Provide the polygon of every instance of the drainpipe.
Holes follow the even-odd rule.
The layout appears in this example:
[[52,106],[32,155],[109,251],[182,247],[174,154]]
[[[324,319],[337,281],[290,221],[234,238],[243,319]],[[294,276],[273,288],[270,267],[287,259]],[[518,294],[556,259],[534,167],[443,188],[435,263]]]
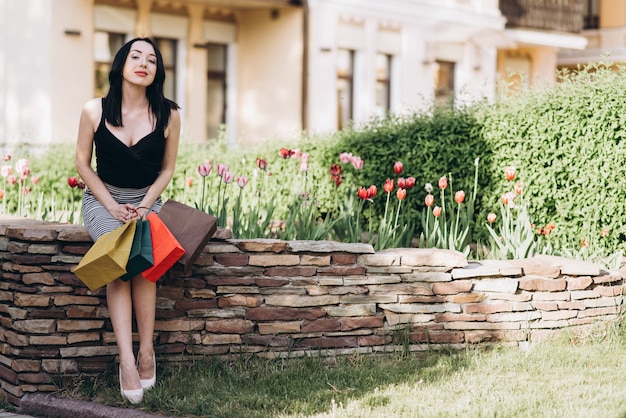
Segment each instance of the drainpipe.
[[302,92],[301,115],[301,130],[308,130],[308,94],[309,50],[309,21],[310,17],[309,8],[309,0],[301,0],[301,4],[303,13],[303,46],[302,69],[302,87],[301,94]]

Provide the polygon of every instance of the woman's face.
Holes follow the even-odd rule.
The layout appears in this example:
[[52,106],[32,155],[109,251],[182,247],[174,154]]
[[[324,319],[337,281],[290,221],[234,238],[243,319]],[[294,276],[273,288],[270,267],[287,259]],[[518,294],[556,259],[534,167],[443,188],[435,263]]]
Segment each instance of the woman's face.
[[157,68],[157,57],[153,47],[150,43],[143,41],[135,41],[132,45],[124,65],[123,72],[123,79],[130,83],[146,87],[150,86],[154,81]]

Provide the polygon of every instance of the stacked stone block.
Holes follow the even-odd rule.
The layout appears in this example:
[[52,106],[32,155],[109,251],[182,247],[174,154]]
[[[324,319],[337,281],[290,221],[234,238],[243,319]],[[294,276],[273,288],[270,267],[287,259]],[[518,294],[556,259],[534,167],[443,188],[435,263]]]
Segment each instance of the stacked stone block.
[[[434,249],[395,249],[377,252],[369,245],[324,241],[232,240],[228,230],[219,229],[190,273],[177,266],[158,282],[155,338],[159,360],[179,361],[206,355],[225,357],[252,355],[264,357],[296,357],[320,352],[325,355],[383,352],[497,343],[520,345],[536,342],[565,331],[585,331],[599,322],[617,318],[621,310],[624,287],[621,271],[604,271],[596,264],[554,257],[541,256],[523,260],[470,262],[459,252]],[[117,351],[107,309],[104,288],[91,293],[71,272],[92,244],[83,226],[39,222],[20,219],[7,219],[0,221],[0,261],[2,265],[0,288],[0,385],[7,398],[16,405],[25,393],[55,391],[55,379],[61,376],[103,371],[115,363]]]

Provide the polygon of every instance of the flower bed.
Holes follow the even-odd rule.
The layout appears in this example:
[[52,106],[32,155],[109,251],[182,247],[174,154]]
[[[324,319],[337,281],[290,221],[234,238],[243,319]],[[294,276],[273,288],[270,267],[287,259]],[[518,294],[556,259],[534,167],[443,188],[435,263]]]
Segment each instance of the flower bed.
[[[220,228],[188,275],[178,266],[159,282],[155,339],[159,361],[177,361],[197,355],[282,357],[299,356],[320,352],[325,355],[387,352],[393,350],[417,351],[445,347],[461,348],[469,344],[501,343],[519,345],[536,342],[563,332],[585,332],[597,322],[615,319],[620,312],[624,287],[621,271],[604,271],[596,264],[543,255],[523,260],[469,262],[461,252],[437,249],[392,249],[375,252],[370,244],[263,239],[231,240],[230,231]],[[70,272],[92,244],[83,226],[10,218],[0,221],[0,256],[2,260],[2,281],[0,287],[0,383],[10,402],[17,404],[25,393],[55,391],[55,377],[106,370],[116,358],[116,347],[102,289],[92,293]]]

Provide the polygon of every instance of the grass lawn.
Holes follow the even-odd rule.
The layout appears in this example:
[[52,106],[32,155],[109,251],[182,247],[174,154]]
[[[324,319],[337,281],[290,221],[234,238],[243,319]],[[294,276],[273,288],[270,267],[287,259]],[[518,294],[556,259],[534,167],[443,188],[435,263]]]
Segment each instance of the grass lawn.
[[[496,346],[486,349],[469,348],[459,351],[429,351],[424,353],[404,355],[400,352],[374,356],[358,355],[300,358],[285,360],[241,359],[229,361],[212,358],[198,358],[190,363],[160,363],[157,387],[148,392],[139,408],[175,417],[421,417],[626,417],[626,332],[620,321],[603,327],[583,338],[566,335],[557,340],[546,341],[524,350],[517,347]],[[111,371],[96,378],[84,376],[64,382],[58,395],[91,400],[112,405],[124,405],[118,392],[116,365],[112,365]]]

